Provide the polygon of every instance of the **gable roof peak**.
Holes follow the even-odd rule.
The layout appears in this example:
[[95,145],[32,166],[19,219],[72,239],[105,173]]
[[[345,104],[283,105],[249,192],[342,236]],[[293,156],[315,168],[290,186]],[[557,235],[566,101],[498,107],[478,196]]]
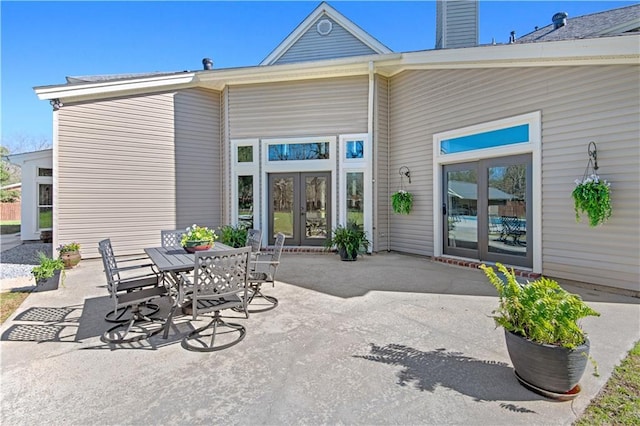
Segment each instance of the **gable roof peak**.
[[391,53],[393,51],[377,40],[330,5],[325,1],[322,1],[259,65],[272,65],[288,51],[311,27],[320,18],[325,15],[342,27],[362,43],[378,54]]

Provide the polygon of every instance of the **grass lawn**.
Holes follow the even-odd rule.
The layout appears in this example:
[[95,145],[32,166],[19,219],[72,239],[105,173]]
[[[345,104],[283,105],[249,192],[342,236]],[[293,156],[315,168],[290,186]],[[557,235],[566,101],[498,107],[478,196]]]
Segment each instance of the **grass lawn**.
[[20,232],[21,221],[20,220],[17,220],[13,221],[0,221],[0,234],[2,235],[13,234]]
[[598,425],[640,425],[640,340],[635,345],[624,360],[616,368],[605,386],[587,408],[581,417],[573,424],[577,426]]
[[29,292],[2,292],[0,295],[0,324],[4,323],[4,322],[21,304],[26,298],[29,294]]

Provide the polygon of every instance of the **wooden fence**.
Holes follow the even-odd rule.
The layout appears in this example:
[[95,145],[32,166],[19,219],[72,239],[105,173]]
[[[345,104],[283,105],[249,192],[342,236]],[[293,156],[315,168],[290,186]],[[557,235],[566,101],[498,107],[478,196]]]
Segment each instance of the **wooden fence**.
[[13,203],[0,203],[0,220],[5,221],[20,221],[21,217],[21,202],[15,202]]

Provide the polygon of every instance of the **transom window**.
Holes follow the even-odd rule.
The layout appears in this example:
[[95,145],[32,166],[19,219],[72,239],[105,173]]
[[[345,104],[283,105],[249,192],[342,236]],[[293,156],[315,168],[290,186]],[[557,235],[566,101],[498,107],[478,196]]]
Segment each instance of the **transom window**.
[[440,150],[441,154],[450,154],[475,150],[528,142],[529,140],[529,124],[524,124],[516,126],[505,128],[448,139],[440,140]]
[[350,140],[345,142],[345,159],[364,159],[364,140]]
[[270,144],[268,148],[268,161],[287,161],[308,160],[329,159],[329,142],[320,141],[322,142],[279,144]]

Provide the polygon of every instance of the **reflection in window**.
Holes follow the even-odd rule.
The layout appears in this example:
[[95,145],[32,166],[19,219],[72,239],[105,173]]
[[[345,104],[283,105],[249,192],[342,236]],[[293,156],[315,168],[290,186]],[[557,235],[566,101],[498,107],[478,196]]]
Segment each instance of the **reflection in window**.
[[327,183],[327,178],[316,176],[309,176],[305,178],[305,196],[306,200],[305,229],[305,237],[310,238],[323,239],[327,237],[328,231],[328,226],[326,213],[327,207],[328,192]]
[[50,184],[40,184],[38,191],[38,225],[39,229],[52,229],[52,206],[53,202],[52,185]]
[[353,222],[361,225],[364,224],[364,172],[352,172],[346,174],[347,214],[347,223],[351,223]]
[[238,162],[240,163],[249,162],[253,162],[253,146],[238,146],[237,149],[237,154]]
[[273,221],[271,225],[274,236],[280,231],[289,238],[293,238],[294,234],[294,181],[293,177],[273,179],[270,190],[272,194]]
[[53,176],[53,172],[52,169],[48,168],[38,168],[38,176],[43,177],[51,177]]
[[357,141],[346,141],[346,150],[345,155],[347,159],[361,159],[364,157],[363,152],[364,143],[361,139]]
[[238,218],[239,224],[245,225],[248,228],[253,228],[253,203],[254,205],[253,196],[253,176],[249,175],[250,176],[238,176]]
[[529,142],[529,124],[524,124],[518,126],[469,135],[450,139],[440,141],[441,154],[449,154],[501,146],[525,142]]
[[489,252],[502,253],[525,257],[527,253],[527,223],[526,219],[527,167],[526,163],[507,166],[488,167],[489,192],[488,206],[489,228]]
[[268,161],[283,161],[304,160],[329,159],[329,142],[315,142],[313,143],[289,144],[277,144],[269,145],[268,156]]

